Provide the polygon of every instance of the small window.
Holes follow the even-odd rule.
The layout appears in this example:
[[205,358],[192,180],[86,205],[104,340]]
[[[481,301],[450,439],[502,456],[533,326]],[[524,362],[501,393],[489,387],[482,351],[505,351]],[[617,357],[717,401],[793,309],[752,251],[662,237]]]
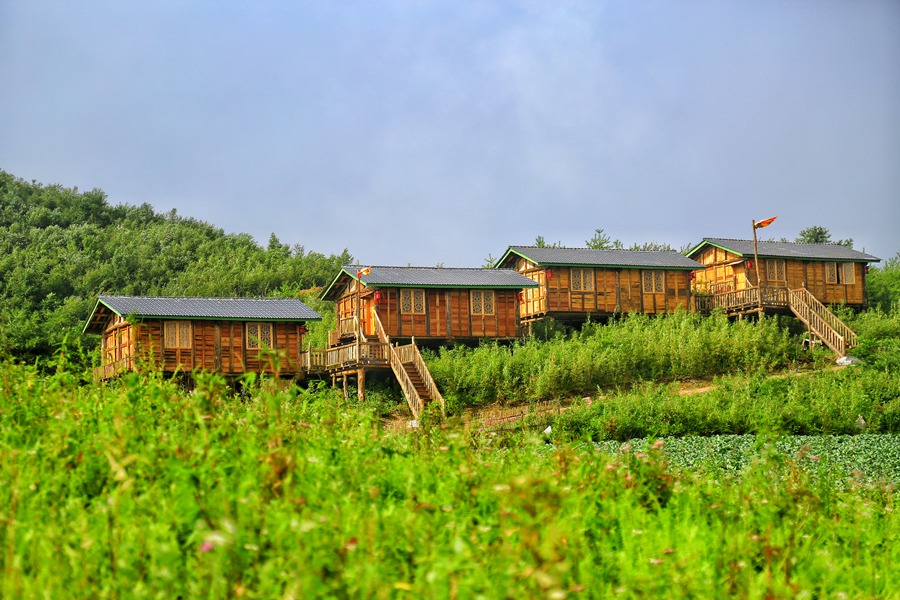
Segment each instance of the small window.
[[190,349],[192,345],[191,321],[164,321],[164,343],[166,348],[177,349]]
[[571,268],[570,286],[573,291],[593,291],[593,269],[587,268]]
[[247,349],[274,348],[273,324],[269,323],[257,323],[254,322],[246,324],[246,345]]
[[424,290],[418,289],[402,289],[400,295],[400,305],[401,313],[406,314],[425,314],[425,294]]
[[494,315],[494,292],[491,290],[473,290],[470,292],[471,298],[471,313],[474,315]]
[[826,271],[826,283],[833,284],[855,284],[855,272],[854,263],[850,262],[841,263],[832,262],[825,263]]
[[774,259],[766,259],[766,278],[770,281],[786,281],[786,265],[784,260]]
[[665,284],[665,273],[662,271],[642,271],[642,285],[644,293],[663,293]]

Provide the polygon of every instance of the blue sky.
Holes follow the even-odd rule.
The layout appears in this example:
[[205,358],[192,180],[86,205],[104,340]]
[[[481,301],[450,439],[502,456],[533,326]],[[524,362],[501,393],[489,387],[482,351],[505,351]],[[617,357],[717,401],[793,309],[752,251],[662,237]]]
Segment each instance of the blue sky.
[[817,224],[884,259],[900,252],[900,3],[892,1],[613,2],[235,1],[154,2],[5,0],[0,5],[0,168],[28,180],[105,190],[111,203],[149,204],[254,236],[264,245],[272,232],[283,242],[328,254],[348,248],[361,262],[372,264],[478,266],[511,244],[530,244],[538,237],[579,247],[599,228],[628,244],[653,240],[679,247],[710,237],[751,237],[750,220],[779,215],[766,236],[794,238],[802,228]]

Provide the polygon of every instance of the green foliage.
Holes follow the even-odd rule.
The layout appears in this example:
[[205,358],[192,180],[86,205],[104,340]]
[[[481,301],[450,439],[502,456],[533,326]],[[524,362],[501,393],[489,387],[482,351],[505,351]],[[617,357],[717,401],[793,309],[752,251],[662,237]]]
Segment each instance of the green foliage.
[[429,368],[445,398],[453,398],[456,406],[496,402],[534,401],[591,393],[597,389],[628,385],[649,381],[707,377],[740,371],[769,370],[801,360],[803,352],[799,342],[778,326],[774,319],[730,323],[722,313],[706,317],[681,311],[671,315],[656,317],[635,314],[607,325],[588,323],[581,331],[566,337],[559,335],[545,342],[532,339],[509,346],[486,344],[473,349],[464,347],[441,349],[438,355],[428,355]]
[[528,432],[505,439],[466,429],[433,427],[393,434],[382,429],[372,408],[346,402],[328,389],[281,388],[267,379],[252,378],[242,399],[231,395],[220,376],[201,377],[194,391],[186,394],[165,380],[130,375],[107,386],[82,386],[64,371],[42,376],[34,367],[0,365],[0,595],[5,598],[350,597],[564,597],[568,596],[707,597],[710,590],[732,597],[889,597],[900,587],[900,528],[893,486],[868,475],[879,462],[891,468],[885,479],[897,482],[896,439],[865,435],[851,441],[826,437],[794,452],[764,437],[746,442],[729,437],[705,450],[696,438],[642,443],[600,449],[589,443],[550,445]]
[[828,229],[822,226],[812,226],[800,231],[799,235],[795,241],[800,243],[819,244],[826,244],[833,243],[845,246],[848,248],[853,248],[853,240],[849,238],[832,242],[830,233]]
[[885,261],[882,267],[871,267],[866,277],[866,284],[868,295],[868,306],[879,308],[889,313],[900,309],[900,252],[893,257]]
[[264,249],[247,234],[228,234],[204,222],[178,216],[174,210],[164,214],[156,213],[148,204],[110,206],[103,191],[80,192],[76,189],[27,183],[0,170],[0,333],[0,354],[30,361],[47,359],[65,338],[78,336],[99,294],[247,296],[301,295],[303,291],[326,285],[342,264],[352,262],[349,252],[328,256],[283,244],[273,235]]
[[635,391],[607,395],[574,406],[560,415],[553,426],[557,439],[628,440],[633,438],[759,434],[766,431],[795,435],[847,435],[861,433],[857,420],[861,415],[866,423],[865,433],[900,434],[900,376],[869,367],[853,367],[841,371],[780,378],[750,377],[732,377],[718,381],[715,388],[700,394],[680,395],[674,387],[648,384]]

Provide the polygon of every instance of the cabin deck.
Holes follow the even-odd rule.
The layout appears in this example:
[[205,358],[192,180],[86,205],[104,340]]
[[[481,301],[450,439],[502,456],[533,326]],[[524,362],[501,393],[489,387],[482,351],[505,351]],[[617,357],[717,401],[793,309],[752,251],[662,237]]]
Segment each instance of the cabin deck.
[[789,288],[785,287],[755,287],[734,290],[730,285],[720,285],[712,289],[710,294],[695,294],[695,309],[702,314],[708,314],[717,309],[722,309],[727,315],[736,315],[759,312],[760,308],[779,311],[790,312]]

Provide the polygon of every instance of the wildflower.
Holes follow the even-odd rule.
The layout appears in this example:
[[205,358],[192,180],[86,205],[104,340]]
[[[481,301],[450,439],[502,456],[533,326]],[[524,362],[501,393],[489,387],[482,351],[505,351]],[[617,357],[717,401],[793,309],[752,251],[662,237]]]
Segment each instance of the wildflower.
[[664,563],[664,559],[660,558],[651,557],[649,560],[650,564],[658,565]]
[[810,455],[809,458],[810,460],[815,461],[819,461],[820,459],[820,457],[816,455]]
[[658,440],[652,445],[652,449],[657,450],[661,449],[664,445],[664,440]]
[[212,541],[208,540],[205,540],[200,547],[200,551],[204,553],[208,553],[214,549],[214,545]]

